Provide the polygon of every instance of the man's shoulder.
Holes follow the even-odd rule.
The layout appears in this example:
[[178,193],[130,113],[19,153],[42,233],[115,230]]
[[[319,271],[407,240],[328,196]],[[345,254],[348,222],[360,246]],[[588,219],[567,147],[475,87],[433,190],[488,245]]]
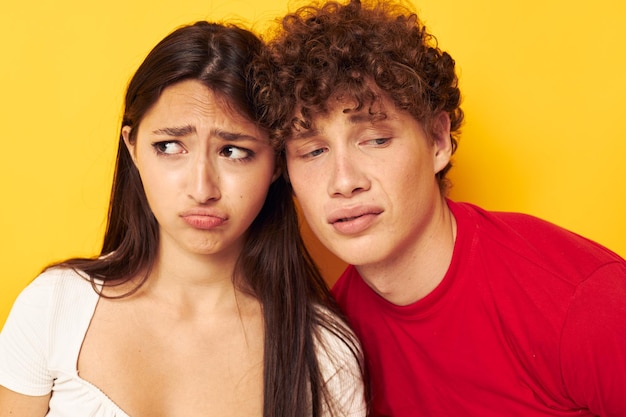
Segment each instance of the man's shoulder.
[[556,225],[540,218],[532,215],[519,212],[491,210],[475,204],[467,202],[458,202],[449,200],[448,205],[457,221],[469,223],[483,227],[491,223],[497,224],[502,223],[507,224],[515,228],[531,225],[542,227],[555,227]]
[[625,262],[620,256],[600,244],[559,225],[532,215],[515,212],[490,211],[468,203],[451,203],[451,209],[465,230],[472,229],[474,235],[472,241],[479,249],[482,255],[490,254],[497,257],[502,263],[508,259],[517,259],[522,258],[529,262],[543,265],[545,269],[554,271],[554,267],[565,270],[569,276],[586,275],[604,264],[615,262],[621,263]]
[[355,315],[357,315],[365,309],[369,311],[377,308],[378,303],[373,300],[378,296],[367,284],[353,265],[349,265],[332,288],[332,294],[343,312],[353,319]]
[[358,280],[362,279],[356,269],[353,265],[349,265],[344,271],[336,282],[332,288],[332,292],[335,298],[339,301],[340,297],[342,299],[349,293],[351,289],[354,285],[358,284]]

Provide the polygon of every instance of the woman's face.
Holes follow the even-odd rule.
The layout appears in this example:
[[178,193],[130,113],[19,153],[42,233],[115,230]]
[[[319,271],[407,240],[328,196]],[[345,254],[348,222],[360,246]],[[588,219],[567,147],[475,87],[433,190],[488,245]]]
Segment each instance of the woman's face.
[[140,122],[135,142],[129,142],[131,127],[124,127],[122,133],[141,177],[149,205],[159,224],[162,256],[165,250],[170,254],[180,251],[203,255],[230,254],[236,258],[241,249],[245,233],[263,206],[270,183],[276,178],[275,155],[266,135],[251,122],[226,105],[227,99],[217,95],[198,81],[188,80],[166,87],[158,100]]

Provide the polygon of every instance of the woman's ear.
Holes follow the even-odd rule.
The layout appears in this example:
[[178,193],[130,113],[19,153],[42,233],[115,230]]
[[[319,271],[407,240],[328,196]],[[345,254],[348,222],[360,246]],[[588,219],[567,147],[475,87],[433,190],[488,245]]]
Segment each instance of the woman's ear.
[[282,168],[277,165],[275,168],[274,173],[273,173],[271,182],[273,183],[275,180],[279,178],[282,173]]
[[121,132],[125,145],[134,163],[136,163],[135,154],[135,143],[131,143],[130,136],[132,129],[130,126],[123,126]]
[[274,173],[273,173],[271,182],[273,183],[276,180],[282,175],[286,178],[287,178],[287,174],[286,165],[282,152],[277,152],[277,154],[275,162]]
[[431,132],[432,136],[434,156],[434,174],[438,173],[448,165],[451,159],[452,153],[452,143],[450,133],[450,119],[448,113],[442,110],[433,120]]

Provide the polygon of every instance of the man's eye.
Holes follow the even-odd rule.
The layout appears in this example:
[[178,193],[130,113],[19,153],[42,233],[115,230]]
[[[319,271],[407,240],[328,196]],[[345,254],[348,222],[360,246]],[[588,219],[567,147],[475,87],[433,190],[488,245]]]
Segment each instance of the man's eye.
[[382,146],[388,144],[391,139],[389,138],[377,138],[375,139],[374,139],[367,141],[369,143],[376,146]]
[[170,155],[183,153],[184,149],[180,143],[175,141],[164,141],[160,142],[157,142],[152,145],[158,154],[165,154]]
[[319,148],[307,153],[305,156],[309,157],[313,157],[318,156],[324,153],[325,151],[325,149],[323,148]]
[[241,148],[235,146],[229,145],[231,146],[225,146],[221,151],[221,155],[222,155],[230,159],[237,160],[243,160],[252,157],[253,152],[247,149]]

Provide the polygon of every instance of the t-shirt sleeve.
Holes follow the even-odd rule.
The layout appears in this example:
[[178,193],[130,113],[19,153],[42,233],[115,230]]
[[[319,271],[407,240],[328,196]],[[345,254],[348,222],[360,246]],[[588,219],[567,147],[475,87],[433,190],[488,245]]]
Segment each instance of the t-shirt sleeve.
[[615,262],[601,267],[579,286],[573,299],[563,331],[561,348],[563,381],[568,394],[579,406],[589,409],[593,414],[603,417],[626,416],[626,264]]
[[38,278],[22,291],[15,302],[0,335],[0,385],[18,393],[35,396],[48,394],[52,390],[53,379],[48,371],[47,360],[48,332],[48,321],[50,317],[49,305],[52,294],[51,281]]

